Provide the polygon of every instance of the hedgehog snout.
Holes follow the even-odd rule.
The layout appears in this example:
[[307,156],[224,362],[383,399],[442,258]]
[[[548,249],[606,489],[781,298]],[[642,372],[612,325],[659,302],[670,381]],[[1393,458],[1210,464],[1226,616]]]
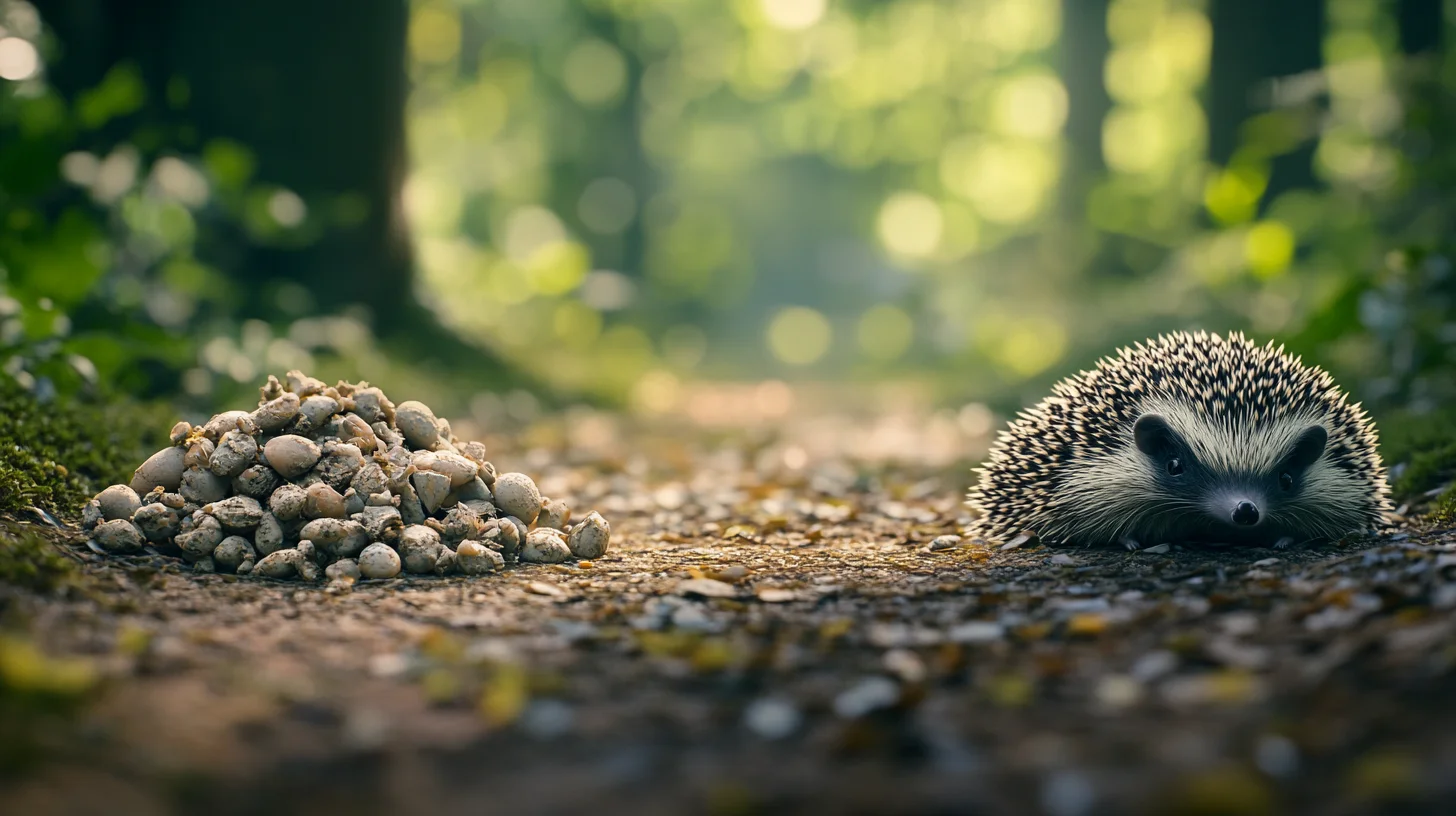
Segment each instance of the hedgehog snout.
[[1233,523],[1240,526],[1252,526],[1257,524],[1260,518],[1260,512],[1258,508],[1252,501],[1242,500],[1237,503],[1233,509],[1231,516]]

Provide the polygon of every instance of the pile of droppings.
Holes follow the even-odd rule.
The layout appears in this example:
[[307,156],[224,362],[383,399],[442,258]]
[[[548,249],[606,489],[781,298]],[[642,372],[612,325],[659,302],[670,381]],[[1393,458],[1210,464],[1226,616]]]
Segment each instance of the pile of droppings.
[[102,554],[131,554],[149,550],[186,559],[197,572],[220,572],[313,582],[327,576],[333,585],[351,586],[358,579],[388,579],[403,573],[434,575],[492,573],[515,561],[554,563],[599,557],[607,550],[611,527],[594,511],[573,526],[565,502],[542,497],[533,479],[522,473],[497,474],[481,442],[460,442],[446,421],[421,402],[392,403],[377,386],[340,382],[333,387],[293,370],[283,383],[270,375],[256,410],[223,412],[199,427],[180,421],[171,431],[172,446],[155,453],[136,470],[130,484],[109,486],[85,505],[82,518],[92,549]]

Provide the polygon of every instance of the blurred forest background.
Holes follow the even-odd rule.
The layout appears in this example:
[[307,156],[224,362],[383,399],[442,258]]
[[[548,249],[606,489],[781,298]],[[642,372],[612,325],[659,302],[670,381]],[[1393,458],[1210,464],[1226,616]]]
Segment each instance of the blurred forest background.
[[918,390],[947,407],[972,399],[1007,413],[1117,345],[1175,328],[1241,329],[1282,342],[1328,368],[1376,410],[1432,411],[1456,396],[1456,291],[1447,242],[1456,208],[1456,60],[1442,45],[1456,21],[1456,3],[1428,0],[279,0],[221,3],[177,0],[0,0],[0,361],[7,376],[44,398],[98,388],[218,407],[287,368],[369,379],[451,411],[531,413],[538,400],[616,402],[649,414],[682,414],[688,383],[816,380]]

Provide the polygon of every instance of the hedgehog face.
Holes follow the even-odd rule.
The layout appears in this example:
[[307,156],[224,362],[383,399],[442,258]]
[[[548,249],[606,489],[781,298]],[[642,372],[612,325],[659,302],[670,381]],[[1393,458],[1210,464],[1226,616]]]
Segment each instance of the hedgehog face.
[[[1188,436],[1176,429],[1165,415],[1145,412],[1133,424],[1133,444],[1144,459],[1145,474],[1156,486],[1154,491],[1168,497],[1168,512],[1149,515],[1138,532],[1149,540],[1207,541],[1267,545],[1302,533],[1296,523],[1303,493],[1319,472],[1312,469],[1324,454],[1329,434],[1321,424],[1306,424],[1272,436],[1277,441],[1267,456],[1241,460],[1241,466],[1233,466],[1215,450],[1206,449],[1219,435],[1209,435],[1206,420]],[[1203,444],[1191,443],[1188,437],[1198,438]]]
[[1390,508],[1375,428],[1361,406],[1350,403],[1328,374],[1271,344],[1259,347],[1238,333],[1227,335],[1176,333],[1120,350],[1094,367],[1059,382],[1045,400],[1019,414],[993,445],[970,501],[979,513],[975,533],[1001,541],[1029,529],[1047,541],[1088,545],[1198,541],[1225,543],[1274,544],[1287,537],[1299,542],[1329,539],[1373,529]]

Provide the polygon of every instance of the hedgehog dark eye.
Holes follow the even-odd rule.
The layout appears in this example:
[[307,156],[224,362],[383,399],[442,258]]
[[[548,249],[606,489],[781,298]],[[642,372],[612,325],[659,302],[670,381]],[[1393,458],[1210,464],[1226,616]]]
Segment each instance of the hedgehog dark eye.
[[1184,471],[1184,466],[1179,458],[1171,458],[1167,464],[1167,471],[1170,475],[1175,476],[1181,475]]
[[1281,489],[1287,492],[1293,489],[1294,485],[1294,480],[1291,474],[1287,472],[1282,472],[1279,477],[1279,481]]

